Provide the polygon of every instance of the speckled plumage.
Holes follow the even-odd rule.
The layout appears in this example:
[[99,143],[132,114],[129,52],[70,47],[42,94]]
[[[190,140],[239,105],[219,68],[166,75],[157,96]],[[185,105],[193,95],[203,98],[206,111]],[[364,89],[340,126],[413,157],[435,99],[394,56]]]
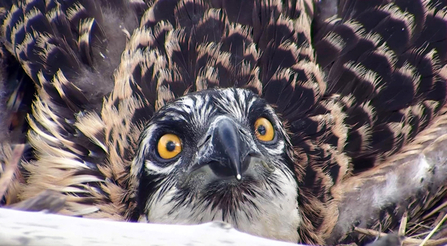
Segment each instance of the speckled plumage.
[[[152,136],[145,132],[160,114],[166,113],[179,97],[192,98],[196,90],[211,94],[212,89],[234,87],[261,98],[272,108],[279,129],[284,131],[285,146],[282,154],[295,163],[289,169],[298,188],[298,214],[295,218],[300,242],[319,244],[363,240],[351,231],[353,225],[382,229],[393,228],[406,207],[415,215],[424,211],[424,200],[416,199],[422,195],[426,200],[438,201],[445,193],[442,149],[445,124],[447,37],[446,2],[434,0],[402,1],[363,1],[355,0],[333,1],[194,1],[190,0],[140,1],[36,1],[4,3],[2,42],[7,55],[23,67],[28,85],[34,82],[36,95],[30,108],[25,107],[29,126],[25,139],[34,152],[26,155],[21,165],[26,178],[19,189],[13,189],[22,201],[50,188],[60,192],[66,197],[66,206],[59,212],[63,214],[122,220],[136,220],[147,207],[141,196],[142,173],[148,170],[146,162],[151,158],[141,154]],[[12,83],[22,72],[5,66],[3,59],[0,88]],[[5,136],[1,147],[8,153],[11,144],[20,142]],[[228,104],[229,110],[244,106],[249,101],[234,98],[243,106]],[[189,117],[205,117],[208,113],[193,110]],[[5,90],[0,107],[6,107],[9,90]],[[439,167],[427,163],[424,158],[439,159]],[[0,129],[11,123],[2,119]],[[236,119],[242,118],[239,114],[226,113]],[[7,164],[9,154],[0,159]],[[199,134],[196,129],[189,134]]]

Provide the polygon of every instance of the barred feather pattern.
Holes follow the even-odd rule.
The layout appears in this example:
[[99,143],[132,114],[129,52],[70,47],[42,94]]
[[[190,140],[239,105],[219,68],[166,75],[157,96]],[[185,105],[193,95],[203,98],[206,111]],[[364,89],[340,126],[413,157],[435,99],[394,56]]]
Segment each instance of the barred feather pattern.
[[[434,119],[444,114],[444,107],[446,95],[446,3],[439,1],[398,1],[390,3],[386,1],[344,1],[339,7],[337,17],[329,19],[316,30],[313,42],[317,55],[317,61],[326,75],[327,87],[327,94],[341,98],[345,128],[343,136],[333,131],[336,138],[324,140],[349,157],[349,168],[354,176],[336,184],[332,189],[333,194],[342,193],[337,229],[332,234],[335,243],[339,241],[340,229],[344,232],[351,230],[346,227],[345,220],[350,221],[350,226],[356,223],[364,227],[385,230],[396,224],[406,207],[412,214],[419,213],[425,208],[424,201],[428,204],[441,198],[445,192],[433,192],[438,188],[443,191],[443,184],[436,181],[431,174],[424,174],[425,178],[434,184],[431,188],[422,184],[413,184],[407,180],[413,180],[410,174],[415,175],[415,171],[408,168],[411,158],[418,159],[417,154],[433,148],[430,143],[442,140],[443,128]],[[350,201],[359,197],[358,190],[364,190],[366,194],[383,194],[373,202],[366,198],[364,205],[370,207],[370,212],[358,211]],[[395,170],[401,170],[399,182],[391,181]],[[408,187],[420,187],[422,189],[409,191]],[[428,133],[419,133],[429,125]],[[385,185],[385,181],[399,186]],[[402,199],[402,194],[408,195],[407,199]],[[437,131],[439,135],[434,134],[430,131]],[[432,197],[426,198],[433,191]],[[367,219],[368,214],[374,219]],[[427,199],[417,199],[421,196]]]
[[[30,129],[27,138],[34,150],[35,159],[22,164],[30,174],[20,198],[25,199],[47,189],[58,190],[67,197],[67,204],[61,212],[65,214],[125,220],[135,217],[135,190],[138,184],[137,174],[131,171],[132,161],[144,125],[157,110],[180,96],[196,91],[226,87],[240,87],[253,91],[272,105],[286,126],[294,148],[295,171],[298,182],[300,211],[303,221],[298,229],[302,242],[320,244],[356,238],[346,236],[353,224],[359,221],[373,227],[382,224],[382,229],[391,228],[397,221],[390,213],[370,218],[360,214],[346,215],[349,208],[358,206],[348,202],[360,195],[355,190],[384,179],[386,173],[394,170],[417,151],[429,150],[443,128],[442,120],[434,121],[440,115],[444,116],[447,44],[446,3],[437,0],[405,1],[366,1],[346,0],[326,5],[309,0],[285,1],[198,1],[186,0],[141,2],[137,1],[36,1],[14,3],[4,19],[2,30],[5,46],[36,85],[37,95],[28,118]],[[396,207],[403,210],[404,204],[385,196],[372,211]],[[421,206],[416,201],[411,207],[414,214],[422,210]],[[431,190],[424,186],[424,190],[410,190],[408,195]],[[441,189],[441,181],[435,184]]]
[[[86,1],[19,1],[13,5],[3,21],[2,32],[5,38],[4,45],[22,66],[28,76],[34,81],[37,91],[37,96],[32,105],[32,112],[28,117],[30,128],[27,138],[33,148],[34,158],[23,164],[29,176],[26,181],[26,188],[20,196],[24,199],[31,197],[46,189],[53,189],[67,195],[67,206],[60,212],[72,215],[83,215],[88,214],[94,217],[106,217],[120,219],[124,213],[121,193],[125,193],[117,183],[120,169],[112,170],[113,166],[100,165],[106,161],[108,155],[103,135],[95,136],[104,132],[105,125],[98,114],[101,110],[104,96],[108,95],[113,87],[113,72],[119,63],[121,53],[127,41],[129,32],[136,27],[144,3],[136,1],[131,2],[109,1]],[[105,182],[110,179],[115,181]]]

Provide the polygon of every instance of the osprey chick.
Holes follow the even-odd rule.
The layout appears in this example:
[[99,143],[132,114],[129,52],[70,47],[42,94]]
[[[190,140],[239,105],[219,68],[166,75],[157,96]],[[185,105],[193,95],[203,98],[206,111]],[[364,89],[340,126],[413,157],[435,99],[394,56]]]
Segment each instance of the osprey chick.
[[[248,233],[282,240],[320,244],[364,240],[351,231],[354,225],[392,230],[406,208],[414,215],[424,210],[418,195],[423,194],[426,200],[437,201],[445,194],[444,184],[447,168],[442,161],[435,165],[427,160],[429,153],[438,153],[445,120],[447,45],[446,3],[437,0],[397,1],[314,1],[310,0],[294,1],[163,0],[155,1],[33,0],[2,3],[5,9],[1,34],[4,46],[34,83],[36,92],[28,118],[29,128],[25,138],[32,148],[21,164],[25,178],[14,196],[24,200],[49,189],[62,193],[67,201],[60,213],[79,216],[163,223],[194,224],[221,219]],[[3,85],[18,75],[4,68]],[[8,149],[10,143],[4,140],[3,148]]]
[[300,222],[297,200],[297,185],[293,170],[294,163],[291,157],[292,146],[279,118],[268,104],[249,91],[241,89],[224,89],[203,91],[189,94],[167,105],[156,112],[141,135],[139,148],[133,163],[132,172],[139,179],[138,201],[141,216],[145,221],[164,223],[191,224],[220,220],[228,222],[243,231],[256,235],[297,242],[299,238],[297,230]]

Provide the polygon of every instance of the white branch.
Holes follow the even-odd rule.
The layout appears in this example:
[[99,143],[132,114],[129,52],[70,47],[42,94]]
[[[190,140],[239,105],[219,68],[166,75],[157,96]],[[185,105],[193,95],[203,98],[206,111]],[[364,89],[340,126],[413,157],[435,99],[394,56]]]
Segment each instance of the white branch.
[[118,245],[123,246],[142,245],[146,246],[151,245],[243,245],[290,246],[294,244],[265,239],[240,232],[225,223],[215,222],[199,225],[167,225],[121,222],[80,218],[36,212],[27,212],[0,208],[0,246],[16,246],[20,245],[37,246],[65,245],[70,246],[86,245],[91,246],[111,246]]

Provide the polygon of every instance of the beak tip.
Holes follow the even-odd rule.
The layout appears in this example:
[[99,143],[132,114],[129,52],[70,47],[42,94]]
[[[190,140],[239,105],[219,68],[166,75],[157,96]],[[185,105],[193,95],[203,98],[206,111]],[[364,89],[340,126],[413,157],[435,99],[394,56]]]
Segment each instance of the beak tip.
[[236,175],[236,179],[240,181],[242,177],[240,176],[242,175],[238,174]]

